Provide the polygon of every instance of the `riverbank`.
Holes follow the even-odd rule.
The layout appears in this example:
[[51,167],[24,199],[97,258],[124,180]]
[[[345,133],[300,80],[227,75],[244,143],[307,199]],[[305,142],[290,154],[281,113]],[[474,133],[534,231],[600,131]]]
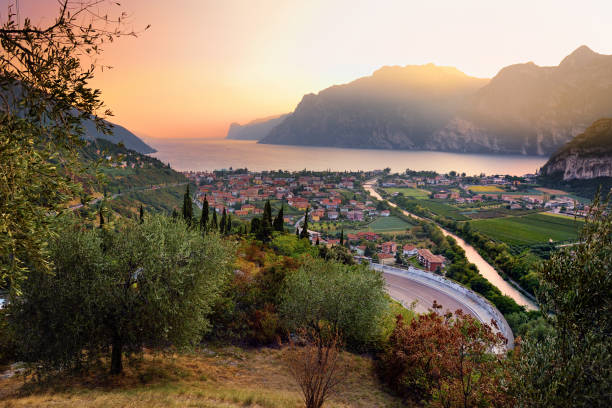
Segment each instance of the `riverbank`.
[[[505,295],[511,298],[518,304],[525,307],[528,310],[538,310],[537,305],[528,297],[522,293],[508,282],[504,280],[494,267],[484,260],[477,250],[466,242],[461,238],[436,224],[445,236],[452,237],[465,252],[467,260],[475,265],[481,275],[500,290]],[[418,216],[398,207],[396,204],[385,199],[376,191],[375,187],[376,179],[365,182],[363,187],[371,196],[380,201],[384,201],[390,206],[397,209],[407,216],[420,220],[434,222],[419,216]]]

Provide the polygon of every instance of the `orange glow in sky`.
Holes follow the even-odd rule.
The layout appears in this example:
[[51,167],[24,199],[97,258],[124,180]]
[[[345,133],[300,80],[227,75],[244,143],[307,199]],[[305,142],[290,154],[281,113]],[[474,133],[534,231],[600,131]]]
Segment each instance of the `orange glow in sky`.
[[[137,30],[151,23],[151,28],[137,38],[124,38],[106,47],[100,61],[115,68],[98,73],[92,85],[102,90],[104,99],[116,116],[111,119],[142,136],[158,138],[185,137],[224,137],[230,122],[243,123],[258,118],[292,111],[304,94],[368,75],[383,65],[435,64],[453,66],[474,77],[493,77],[501,67],[514,63],[532,61],[539,65],[556,65],[568,54],[583,43],[599,53],[612,54],[612,1],[519,0],[509,1],[474,0],[400,0],[396,1],[318,0],[187,0],[173,1],[151,0],[123,0],[121,10],[128,11],[130,24]],[[58,10],[57,0],[20,0],[21,18],[28,16],[35,22],[54,17]],[[0,0],[0,19],[5,22],[7,6],[16,0]]]

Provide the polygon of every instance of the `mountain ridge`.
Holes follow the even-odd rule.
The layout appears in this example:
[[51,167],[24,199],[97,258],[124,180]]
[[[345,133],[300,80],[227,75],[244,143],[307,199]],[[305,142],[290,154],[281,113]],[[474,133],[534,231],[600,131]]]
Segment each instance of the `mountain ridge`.
[[306,94],[293,112],[261,139],[259,143],[366,148],[432,150],[473,153],[488,153],[534,155],[548,155],[583,131],[596,119],[612,115],[612,98],[607,97],[612,91],[612,56],[599,54],[582,45],[563,59],[558,66],[542,67],[532,62],[515,64],[502,68],[495,77],[489,80],[470,77],[454,67],[439,67],[432,64],[381,67],[370,76],[359,78],[346,84],[334,85],[319,92]]

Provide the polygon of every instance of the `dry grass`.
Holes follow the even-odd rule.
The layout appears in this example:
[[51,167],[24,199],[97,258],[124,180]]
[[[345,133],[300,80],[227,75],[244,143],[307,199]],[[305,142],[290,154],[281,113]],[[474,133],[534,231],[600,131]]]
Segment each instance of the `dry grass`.
[[[143,358],[128,365],[123,375],[112,378],[99,368],[84,376],[73,376],[54,379],[43,384],[24,383],[23,379],[15,378],[0,380],[0,407],[132,407],[218,407],[222,408],[245,407],[279,408],[284,407],[296,408],[304,406],[298,388],[281,362],[284,350],[269,349],[247,350],[236,348],[223,348],[195,353],[168,356],[145,354]],[[350,354],[344,354],[350,369],[347,379],[325,407],[392,407],[401,406],[400,400],[387,393],[375,378],[372,359]]]

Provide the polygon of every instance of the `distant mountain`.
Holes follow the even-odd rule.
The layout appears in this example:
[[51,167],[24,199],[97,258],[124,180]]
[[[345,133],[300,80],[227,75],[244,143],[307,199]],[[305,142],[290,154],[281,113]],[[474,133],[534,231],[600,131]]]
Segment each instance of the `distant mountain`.
[[564,181],[578,179],[591,179],[601,177],[612,177],[612,119],[600,119],[587,128],[585,132],[579,135],[556,152],[541,169],[540,173],[545,176],[557,176],[563,179]]
[[453,68],[430,65],[382,68],[369,77],[361,78],[348,84],[331,87],[316,94],[305,95],[295,111],[276,127],[260,143],[396,149],[417,149],[480,153],[529,154],[546,155],[554,152],[598,118],[612,116],[612,56],[598,54],[583,45],[567,57],[557,67],[539,67],[532,62],[505,67],[491,80],[472,78]]
[[142,154],[149,154],[157,151],[144,142],[137,136],[122,126],[108,122],[106,122],[112,125],[112,135],[106,135],[97,130],[94,122],[89,120],[84,122],[84,126],[86,133],[85,138],[89,140],[104,139],[116,144],[123,143],[126,148],[130,149]]
[[612,56],[597,54],[585,46],[581,46],[555,67],[539,67],[532,62],[508,66],[503,69],[484,87],[477,92],[451,122],[433,137],[432,145],[443,150],[474,151],[544,155],[552,153],[582,131],[597,118],[612,116]]
[[428,140],[435,131],[443,127],[453,116],[467,97],[486,84],[489,80],[470,77],[452,67],[442,67],[429,64],[421,66],[393,66],[380,68],[371,76],[358,79],[348,84],[330,87],[316,95],[312,94],[305,95],[293,113],[271,131],[260,143],[369,148],[394,149],[426,149]]
[[259,140],[267,136],[273,128],[282,122],[289,114],[281,114],[283,115],[278,115],[254,120],[244,125],[241,125],[237,123],[232,123],[229,128],[226,139],[239,140]]

